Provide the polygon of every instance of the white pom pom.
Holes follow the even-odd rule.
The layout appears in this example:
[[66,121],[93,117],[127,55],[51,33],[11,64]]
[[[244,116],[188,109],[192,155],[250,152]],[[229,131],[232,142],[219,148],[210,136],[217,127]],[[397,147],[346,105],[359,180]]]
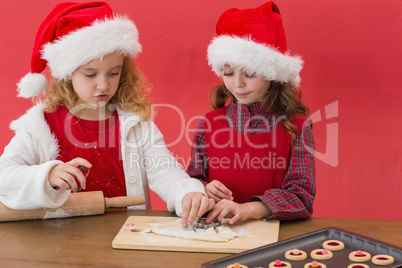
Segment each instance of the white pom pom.
[[36,96],[45,91],[48,85],[48,82],[45,76],[39,73],[29,73],[23,77],[17,85],[18,87],[17,91],[19,92],[18,97],[29,98]]

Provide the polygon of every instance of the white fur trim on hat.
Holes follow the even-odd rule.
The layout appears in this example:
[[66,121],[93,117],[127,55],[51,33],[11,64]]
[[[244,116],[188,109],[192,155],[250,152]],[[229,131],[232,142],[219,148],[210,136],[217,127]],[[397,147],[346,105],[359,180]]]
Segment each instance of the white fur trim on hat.
[[47,60],[49,66],[53,77],[64,80],[67,80],[72,73],[79,67],[82,66],[95,59],[100,59],[104,56],[111,53],[118,52],[122,53],[127,56],[135,57],[141,50],[141,46],[138,40],[138,30],[132,21],[124,17],[115,17],[112,19],[107,19],[100,21],[96,21],[90,26],[82,28],[76,31],[64,36],[60,39],[45,45],[42,51],[42,58]]
[[222,69],[225,64],[241,67],[247,72],[252,73],[269,81],[277,81],[283,83],[287,82],[296,88],[300,82],[300,78],[299,74],[302,68],[303,62],[299,56],[291,56],[287,54],[283,54],[274,48],[272,47],[257,43],[251,40],[251,38],[241,38],[236,36],[222,35],[213,39],[208,48],[208,61],[213,70],[218,76],[222,76]]
[[18,97],[29,98],[39,95],[41,92],[45,91],[48,85],[48,83],[47,79],[43,74],[35,73],[29,73],[23,77],[17,85]]

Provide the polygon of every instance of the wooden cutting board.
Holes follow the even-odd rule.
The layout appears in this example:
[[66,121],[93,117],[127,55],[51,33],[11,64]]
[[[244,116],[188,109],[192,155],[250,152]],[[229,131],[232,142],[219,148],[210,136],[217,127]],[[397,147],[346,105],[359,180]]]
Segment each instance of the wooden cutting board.
[[112,243],[112,247],[116,249],[130,249],[145,250],[168,251],[206,252],[221,253],[238,253],[250,249],[273,243],[278,241],[279,227],[279,221],[275,220],[268,221],[256,220],[250,220],[229,225],[232,230],[243,235],[227,242],[213,242],[190,240],[185,239],[159,235],[152,233],[145,233],[143,231],[153,227],[156,223],[166,223],[174,221],[179,217],[162,217],[140,216],[131,216],[126,221]]

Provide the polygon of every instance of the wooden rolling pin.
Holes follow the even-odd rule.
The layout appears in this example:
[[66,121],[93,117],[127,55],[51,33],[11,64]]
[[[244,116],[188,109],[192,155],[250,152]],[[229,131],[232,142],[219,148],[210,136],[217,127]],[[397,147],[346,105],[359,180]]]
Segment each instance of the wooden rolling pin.
[[124,207],[145,204],[145,197],[140,196],[136,197],[132,196],[128,196],[109,198],[105,198],[102,191],[95,191],[91,192],[71,193],[64,205],[58,208],[47,208],[31,210],[18,210],[10,209],[0,202],[0,222],[39,219],[47,219],[91,215],[104,214],[105,208],[120,207]]

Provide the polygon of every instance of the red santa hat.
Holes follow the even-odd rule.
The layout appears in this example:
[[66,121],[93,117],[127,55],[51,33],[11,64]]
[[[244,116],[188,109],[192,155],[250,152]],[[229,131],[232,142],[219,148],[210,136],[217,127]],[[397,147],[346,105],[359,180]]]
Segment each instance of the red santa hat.
[[69,2],[58,4],[45,19],[40,26],[36,36],[31,61],[31,72],[22,78],[18,84],[19,97],[29,98],[38,95],[47,88],[47,79],[42,73],[48,65],[53,77],[63,80],[68,79],[74,71],[79,67],[86,64],[94,59],[100,59],[104,56],[114,52],[118,52],[128,56],[135,57],[141,50],[141,46],[138,39],[138,31],[134,23],[126,17],[115,15],[107,3],[102,2],[74,3]]
[[300,57],[289,55],[287,51],[286,37],[280,13],[278,7],[271,1],[256,8],[239,10],[235,8],[229,9],[220,16],[216,26],[216,31],[218,36],[213,39],[208,48],[208,61],[213,70],[218,76],[222,76],[222,69],[225,64],[240,67],[249,72],[270,81],[277,81],[283,83],[287,82],[296,88],[300,82],[300,78],[299,74],[302,68],[303,62]]

